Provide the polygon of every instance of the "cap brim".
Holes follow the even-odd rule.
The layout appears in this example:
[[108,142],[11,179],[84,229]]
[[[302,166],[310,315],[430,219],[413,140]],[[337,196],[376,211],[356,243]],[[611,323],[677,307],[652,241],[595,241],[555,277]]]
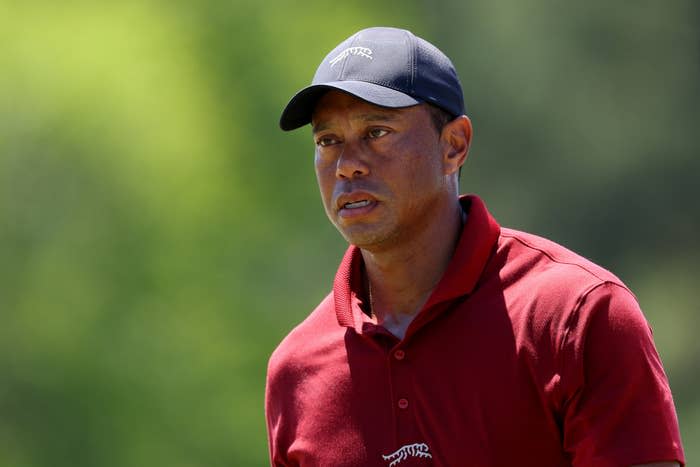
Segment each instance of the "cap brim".
[[362,81],[335,81],[306,87],[293,96],[282,113],[280,120],[281,130],[290,131],[310,123],[312,114],[319,99],[328,91],[334,89],[343,91],[368,102],[379,106],[393,108],[409,107],[421,103],[422,101],[399,91],[379,85]]

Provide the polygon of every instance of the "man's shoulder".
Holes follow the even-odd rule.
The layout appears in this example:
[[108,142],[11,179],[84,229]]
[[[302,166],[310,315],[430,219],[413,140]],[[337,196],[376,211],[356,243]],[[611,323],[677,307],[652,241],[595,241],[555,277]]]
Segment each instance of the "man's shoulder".
[[549,281],[560,284],[564,281],[569,281],[573,285],[588,287],[604,283],[612,283],[627,288],[622,281],[612,272],[577,253],[551,240],[537,235],[508,228],[502,228],[499,243],[499,250],[508,255],[509,264],[519,277],[523,277],[529,270],[531,277],[535,273],[540,280]]
[[333,291],[331,291],[305,319],[290,331],[273,352],[269,361],[269,372],[273,373],[277,370],[284,368],[290,370],[306,364],[325,349],[329,348],[339,337],[341,341],[345,329],[338,324],[335,312]]

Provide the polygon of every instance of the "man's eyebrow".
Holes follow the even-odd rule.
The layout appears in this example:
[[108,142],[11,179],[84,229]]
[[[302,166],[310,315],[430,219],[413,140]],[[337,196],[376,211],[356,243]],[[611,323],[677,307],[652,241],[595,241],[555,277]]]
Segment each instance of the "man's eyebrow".
[[312,123],[312,133],[317,133],[326,129],[330,127],[329,126],[328,123],[324,122],[320,122],[319,124],[313,125]]
[[[367,122],[384,122],[395,121],[398,119],[397,116],[392,113],[368,113],[364,114],[360,114],[356,116],[352,117],[352,120],[357,120]],[[319,132],[329,128],[329,124],[325,122],[320,122],[316,125],[313,125],[312,128],[313,133]]]
[[397,120],[397,116],[392,113],[372,113],[370,114],[360,114],[353,118],[353,120],[360,120],[368,122],[381,121],[393,121]]

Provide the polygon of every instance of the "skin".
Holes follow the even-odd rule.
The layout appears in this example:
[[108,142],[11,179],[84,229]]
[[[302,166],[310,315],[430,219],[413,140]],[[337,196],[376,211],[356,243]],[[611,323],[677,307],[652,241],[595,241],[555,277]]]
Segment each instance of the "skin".
[[[464,115],[448,123],[439,134],[432,124],[427,107],[420,105],[398,109],[390,109],[376,106],[339,91],[330,91],[319,100],[312,117],[313,134],[315,143],[315,168],[322,200],[327,216],[347,241],[360,247],[366,270],[366,280],[372,292],[372,309],[374,320],[402,339],[411,321],[419,311],[442,276],[454,251],[460,233],[462,214],[458,202],[458,171],[466,160],[472,135],[471,121]],[[677,462],[658,462],[638,465],[649,467],[679,467]],[[346,202],[370,201],[367,205],[358,209],[347,209]]]
[[[417,314],[442,276],[455,248],[461,224],[461,209],[458,203],[458,170],[466,159],[471,137],[471,123],[466,116],[458,117],[446,125],[440,134],[434,129],[427,106],[421,105],[398,109],[381,108],[338,91],[330,91],[319,102],[311,119],[316,145],[315,168],[324,207],[330,220],[347,240],[361,249],[372,294],[372,309],[377,322],[402,339],[412,318]],[[371,203],[366,207],[354,210],[344,208],[345,202],[367,200]]]

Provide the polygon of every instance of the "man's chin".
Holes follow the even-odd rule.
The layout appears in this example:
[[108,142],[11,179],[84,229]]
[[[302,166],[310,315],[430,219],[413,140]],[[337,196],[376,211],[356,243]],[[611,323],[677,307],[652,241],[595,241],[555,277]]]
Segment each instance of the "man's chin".
[[339,230],[341,234],[348,243],[358,246],[362,247],[364,245],[371,245],[377,241],[377,235],[371,232],[366,229],[350,228],[341,228],[337,230]]
[[362,249],[371,251],[374,250],[380,250],[385,245],[390,236],[378,229],[363,228],[356,228],[359,226],[354,226],[351,228],[340,228],[338,229],[347,242]]

